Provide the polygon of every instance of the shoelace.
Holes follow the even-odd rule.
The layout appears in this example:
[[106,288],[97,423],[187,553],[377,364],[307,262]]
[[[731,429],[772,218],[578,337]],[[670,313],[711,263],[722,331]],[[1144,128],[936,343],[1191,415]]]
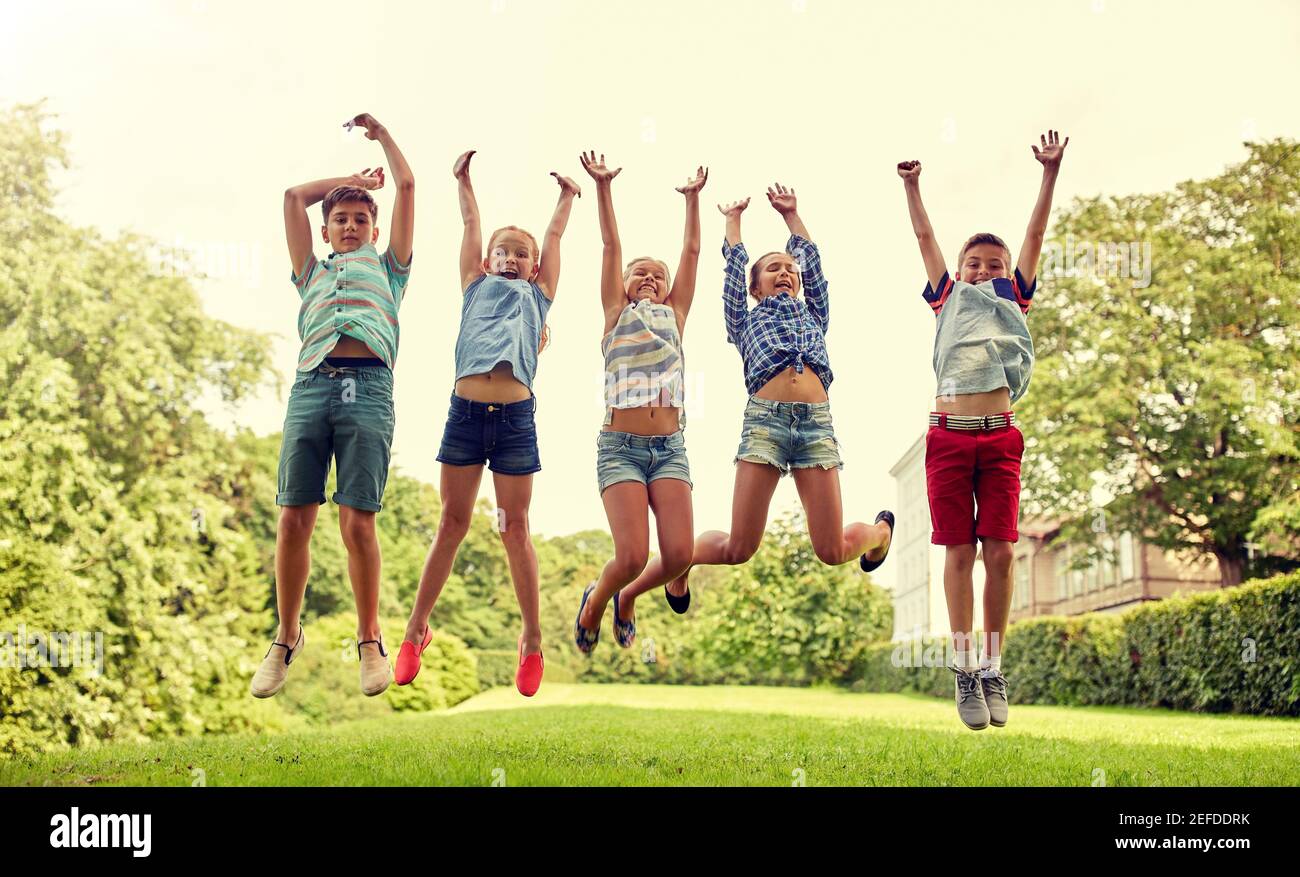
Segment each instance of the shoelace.
[[1004,697],[1006,696],[1006,678],[998,674],[981,677],[984,684],[994,693]]
[[982,692],[979,679],[977,675],[954,667],[953,670],[957,675],[958,692],[962,702]]

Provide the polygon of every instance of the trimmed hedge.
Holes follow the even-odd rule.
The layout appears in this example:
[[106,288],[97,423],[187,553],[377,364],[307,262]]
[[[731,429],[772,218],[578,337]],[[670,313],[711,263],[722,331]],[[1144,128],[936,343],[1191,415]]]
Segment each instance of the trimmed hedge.
[[[1158,706],[1186,710],[1296,716],[1300,709],[1300,572],[1217,591],[1198,593],[1146,604],[1122,614],[1038,618],[1010,625],[1002,667],[1011,681],[1008,694],[1015,703]],[[954,678],[944,665],[950,638],[943,636],[912,643],[881,643],[868,646],[847,679],[854,690],[884,692],[910,691],[951,698]]]

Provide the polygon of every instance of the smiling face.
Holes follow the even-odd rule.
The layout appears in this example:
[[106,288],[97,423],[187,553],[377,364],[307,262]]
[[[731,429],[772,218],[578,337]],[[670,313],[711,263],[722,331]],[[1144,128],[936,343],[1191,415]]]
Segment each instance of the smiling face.
[[793,298],[797,297],[801,288],[800,277],[793,257],[783,252],[768,253],[757,261],[751,273],[750,293],[759,301],[769,296],[787,293]]
[[1009,250],[1000,242],[983,241],[976,243],[969,243],[961,253],[957,279],[973,284],[981,283],[994,278],[1010,278],[1011,267]]
[[647,300],[663,304],[670,292],[668,268],[662,261],[648,258],[643,258],[632,261],[624,273],[625,292],[627,299],[632,302]]
[[532,238],[522,230],[506,229],[495,233],[489,243],[488,253],[483,266],[486,273],[501,276],[511,280],[522,279],[533,280],[536,274],[538,266],[535,245]]
[[372,214],[371,205],[361,201],[340,201],[331,207],[326,224],[322,228],[322,239],[329,244],[335,253],[344,253],[353,252],[367,243],[374,244],[378,240],[379,231]]

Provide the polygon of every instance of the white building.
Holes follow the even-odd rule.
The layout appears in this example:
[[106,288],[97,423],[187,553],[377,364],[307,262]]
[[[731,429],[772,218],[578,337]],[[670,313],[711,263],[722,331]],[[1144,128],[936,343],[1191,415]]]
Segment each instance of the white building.
[[[921,436],[890,470],[897,483],[898,497],[896,508],[895,541],[891,549],[891,557],[899,564],[893,593],[894,623],[893,640],[909,639],[919,635],[950,633],[943,580],[945,547],[931,544],[931,525],[925,476],[925,434]],[[974,572],[975,595],[974,610],[974,629],[982,629],[982,591],[984,575],[982,564],[977,563]]]

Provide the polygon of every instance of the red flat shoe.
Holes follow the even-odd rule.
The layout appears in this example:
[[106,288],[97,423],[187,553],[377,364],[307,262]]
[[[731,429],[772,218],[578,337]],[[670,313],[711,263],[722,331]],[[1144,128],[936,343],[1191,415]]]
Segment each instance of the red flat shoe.
[[412,643],[404,640],[400,648],[395,667],[394,681],[399,685],[409,684],[417,676],[421,666],[421,655],[430,643],[432,636],[431,627],[426,626],[426,633],[422,643],[418,648]]
[[541,652],[526,656],[523,655],[523,648],[522,637],[519,641],[519,664],[516,676],[516,687],[521,694],[527,697],[533,696],[540,687],[544,668],[544,663]]

